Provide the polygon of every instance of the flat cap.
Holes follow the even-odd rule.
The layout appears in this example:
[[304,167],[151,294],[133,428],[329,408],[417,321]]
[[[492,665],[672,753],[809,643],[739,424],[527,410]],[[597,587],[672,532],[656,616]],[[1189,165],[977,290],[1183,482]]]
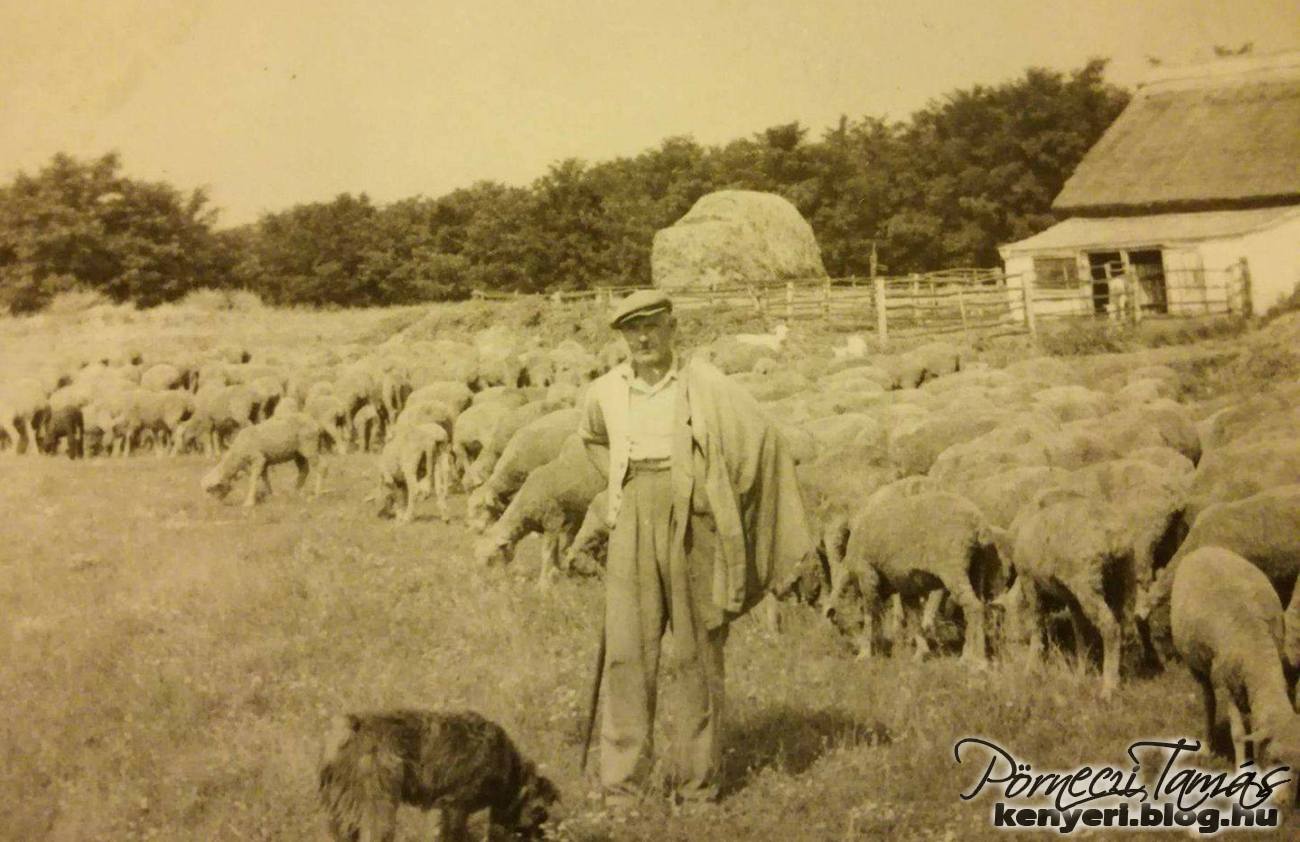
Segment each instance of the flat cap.
[[642,289],[632,293],[622,300],[614,307],[610,319],[610,327],[619,328],[632,319],[653,314],[664,311],[671,311],[672,303],[667,294],[657,289]]

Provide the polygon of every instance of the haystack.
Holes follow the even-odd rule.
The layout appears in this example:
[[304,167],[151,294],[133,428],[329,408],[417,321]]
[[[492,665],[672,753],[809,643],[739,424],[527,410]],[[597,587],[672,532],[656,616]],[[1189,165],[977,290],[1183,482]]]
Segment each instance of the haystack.
[[699,199],[687,214],[670,227],[656,232],[651,256],[653,285],[667,289],[704,288],[795,279],[826,278],[826,273],[811,227],[788,201],[777,195],[751,191],[727,190],[709,194]]

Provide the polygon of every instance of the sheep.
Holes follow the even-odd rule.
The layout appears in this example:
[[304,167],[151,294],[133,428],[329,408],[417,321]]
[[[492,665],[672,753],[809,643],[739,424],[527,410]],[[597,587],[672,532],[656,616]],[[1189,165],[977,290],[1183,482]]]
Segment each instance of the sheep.
[[736,334],[733,339],[740,343],[760,347],[779,354],[782,350],[789,333],[788,325],[779,322],[770,333],[760,334]]
[[1101,696],[1108,699],[1118,687],[1123,630],[1134,621],[1135,590],[1132,547],[1119,512],[1112,504],[1074,489],[1051,488],[1041,492],[1020,511],[1009,530],[993,530],[1000,552],[1014,566],[1015,584],[1002,599],[1013,628],[1022,627],[1028,635],[1031,655],[1040,656],[1042,647],[1041,603],[1044,598],[1053,597],[1067,602],[1075,630],[1075,646],[1081,646],[1083,619],[1100,633],[1103,651]]
[[755,365],[761,358],[773,356],[773,351],[764,345],[742,342],[734,337],[720,337],[699,351],[700,356],[726,374],[736,374],[753,371]]
[[820,458],[796,468],[799,484],[805,499],[805,507],[814,528],[814,535],[826,562],[826,573],[830,586],[828,597],[822,611],[829,616],[846,582],[844,555],[850,535],[850,521],[862,502],[877,490],[898,479],[897,469],[882,464],[879,451],[867,445],[847,444],[824,453]]
[[1127,459],[1101,462],[1076,471],[1066,484],[1111,503],[1119,513],[1124,525],[1126,538],[1133,551],[1135,581],[1139,594],[1151,587],[1155,570],[1169,561],[1178,542],[1187,531],[1183,517],[1190,477],[1170,473],[1149,462]]
[[[961,610],[965,624],[964,661],[978,663],[985,662],[985,601],[991,594],[1000,571],[989,525],[977,508],[959,495],[933,490],[933,480],[914,478],[879,489],[853,518],[844,561],[848,580],[856,582],[864,600],[863,626],[859,641],[859,656],[871,656],[874,645],[874,615],[884,597],[894,591],[904,598],[923,596],[942,587]],[[939,602],[932,599],[922,623],[922,633],[930,631]],[[925,651],[924,638],[918,637],[918,655]]]
[[67,440],[67,452],[70,459],[84,458],[84,421],[81,407],[76,405],[66,405],[51,411],[41,437],[41,445],[43,452],[53,455],[57,452],[59,440]]
[[925,380],[935,379],[956,373],[961,369],[961,352],[956,346],[945,342],[928,342],[908,352],[912,357],[920,361],[925,371]]
[[144,388],[152,390],[163,390],[183,388],[185,380],[183,373],[175,366],[165,363],[160,363],[152,366],[141,375],[140,385]]
[[599,568],[603,567],[609,532],[607,513],[607,490],[603,489],[591,501],[581,523],[577,533],[572,540],[561,561],[561,569],[585,575],[594,575]]
[[511,438],[522,428],[556,410],[556,406],[548,401],[540,400],[530,402],[520,407],[512,409],[498,417],[496,424],[482,445],[479,454],[462,478],[462,485],[468,491],[472,491],[487,481]]
[[564,441],[556,457],[530,473],[501,516],[475,547],[476,558],[483,564],[508,563],[518,541],[531,532],[542,533],[542,560],[539,585],[545,589],[553,574],[562,570],[562,562],[594,498],[607,487],[608,451],[603,448],[588,448],[577,435],[570,435]]
[[[1246,755],[1246,742],[1254,742],[1256,768],[1267,769],[1270,761],[1300,769],[1300,718],[1289,701],[1279,649],[1283,642],[1284,622],[1281,604],[1268,578],[1249,562],[1227,549],[1205,546],[1188,555],[1178,569],[1171,590],[1171,617],[1174,645],[1202,690],[1206,721],[1207,743],[1212,743],[1216,725],[1216,690],[1229,700],[1229,718],[1235,763],[1241,768],[1251,761]],[[1290,806],[1294,783],[1288,783],[1276,802]]]
[[999,472],[990,476],[973,478],[955,488],[979,508],[991,525],[1005,529],[1009,527],[1024,504],[1038,493],[1048,488],[1068,482],[1072,473],[1062,468],[1043,466],[1022,466]]
[[1296,587],[1300,569],[1300,484],[1269,489],[1244,499],[1211,505],[1200,514],[1139,609],[1139,617],[1154,617],[1156,627],[1162,626],[1163,610],[1179,566],[1192,553],[1210,545],[1224,548],[1244,558],[1261,571],[1273,585],[1280,599],[1287,602],[1287,642],[1283,652],[1291,670],[1300,670],[1300,588]]
[[126,433],[129,453],[131,444],[139,435],[148,434],[157,456],[164,455],[161,446],[170,446],[179,426],[193,415],[195,404],[194,397],[187,392],[176,390],[157,391],[141,389],[134,393],[132,404],[128,413]]
[[523,427],[511,437],[487,480],[469,495],[466,508],[466,521],[472,528],[481,533],[504,510],[510,499],[523,484],[529,473],[555,458],[569,435],[576,431],[580,410],[566,409],[549,413]]
[[1197,469],[1188,493],[1186,516],[1189,523],[1194,523],[1201,511],[1213,503],[1229,502],[1251,496],[1270,487],[1300,483],[1300,440],[1290,437],[1240,442],[1209,452]]
[[348,420],[347,409],[339,399],[331,393],[319,392],[308,397],[301,410],[316,421],[322,428],[322,444],[327,441],[333,452],[341,452],[346,441],[347,425]]
[[219,497],[224,496],[240,473],[247,469],[250,480],[243,506],[252,507],[257,501],[257,491],[262,484],[270,494],[267,470],[270,465],[293,461],[298,469],[297,488],[302,489],[311,470],[316,469],[316,484],[314,495],[322,494],[325,466],[319,457],[320,425],[302,413],[283,418],[275,418],[241,429],[234,438],[229,449],[217,465],[204,475],[200,483],[203,490]]
[[201,437],[205,455],[215,455],[221,445],[223,437],[252,423],[258,398],[247,385],[219,386],[202,386],[194,399],[194,411],[189,420],[179,424],[173,433],[173,454],[179,454],[188,442]]
[[473,393],[465,383],[454,381],[437,381],[422,386],[411,392],[404,402],[407,406],[429,400],[439,401],[447,405],[458,413],[464,410],[471,404]]
[[1078,385],[1065,385],[1051,387],[1037,391],[1031,396],[1034,402],[1048,411],[1063,423],[1073,421],[1100,417],[1109,413],[1112,408],[1111,397],[1101,392],[1097,392]]
[[376,496],[383,501],[379,516],[385,518],[391,516],[399,494],[404,498],[404,508],[397,516],[398,522],[410,522],[413,518],[415,505],[419,497],[433,495],[437,503],[439,514],[444,523],[450,520],[448,505],[450,462],[449,438],[442,425],[431,423],[409,423],[395,427],[394,437],[385,444],[378,463],[379,485]]
[[867,356],[868,350],[866,341],[860,336],[854,335],[846,337],[844,346],[837,346],[832,349],[833,358],[837,360],[850,359],[860,359]]
[[506,413],[527,403],[527,397],[521,390],[500,394],[497,398],[484,402],[476,402],[460,413],[454,420],[451,445],[456,474],[463,477],[474,459],[478,456],[489,439],[499,419]]
[[[50,410],[47,393],[39,381],[32,378],[25,378],[0,385],[0,435],[7,436],[18,454],[26,453],[29,441],[36,446],[35,432],[43,423]],[[34,446],[32,452],[36,453],[40,447]]]
[[929,413],[914,420],[894,427],[889,438],[889,455],[891,463],[898,467],[903,476],[927,473],[937,457],[950,446],[974,439],[992,430],[1009,417],[1005,411],[995,410],[984,411],[972,410],[961,412]]

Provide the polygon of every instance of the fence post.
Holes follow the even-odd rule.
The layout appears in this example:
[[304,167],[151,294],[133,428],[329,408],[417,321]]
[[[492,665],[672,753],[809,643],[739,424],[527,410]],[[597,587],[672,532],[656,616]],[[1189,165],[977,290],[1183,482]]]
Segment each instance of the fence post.
[[1251,277],[1247,259],[1243,256],[1239,261],[1240,271],[1240,279],[1241,313],[1244,318],[1251,318],[1253,315],[1253,304],[1251,290]]
[[964,300],[964,285],[959,285],[957,293],[958,306],[962,325],[963,336],[968,336],[969,332],[967,313]]
[[787,281],[785,295],[785,319],[787,323],[793,321],[794,311],[794,307],[795,287],[793,281]]
[[873,281],[874,285],[878,340],[879,345],[882,350],[886,347],[888,336],[885,283],[883,276],[874,276]]
[[1022,298],[1026,325],[1032,338],[1036,338],[1036,323],[1034,313],[1034,295],[1032,287],[1033,281],[1032,273],[1022,273],[1020,277],[1022,282]]
[[830,279],[828,275],[822,287],[822,300],[821,307],[823,319],[827,327],[829,326],[830,318],[831,288]]

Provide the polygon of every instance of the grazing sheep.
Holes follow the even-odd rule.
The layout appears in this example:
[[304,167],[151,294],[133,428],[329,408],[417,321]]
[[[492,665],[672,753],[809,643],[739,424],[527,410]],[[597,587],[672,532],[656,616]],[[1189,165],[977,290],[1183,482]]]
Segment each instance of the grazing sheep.
[[454,421],[451,446],[457,477],[463,477],[476,457],[481,453],[501,417],[508,412],[526,404],[527,396],[521,391],[510,391],[486,402],[475,402],[459,414]]
[[1024,504],[1040,492],[1051,487],[1064,484],[1070,480],[1071,472],[1061,468],[1042,466],[1027,466],[1013,468],[985,477],[974,478],[962,484],[957,489],[980,509],[991,525],[1005,529],[1009,527]]
[[530,473],[502,515],[475,547],[476,559],[482,564],[509,563],[516,544],[528,534],[537,532],[542,534],[542,557],[539,585],[546,588],[553,573],[562,572],[562,562],[578,531],[593,499],[607,487],[607,477],[602,468],[608,465],[607,451],[600,447],[590,451],[577,435],[570,435],[564,442],[557,457]]
[[889,458],[903,476],[927,473],[941,452],[953,445],[972,440],[993,430],[1008,418],[1008,414],[1002,410],[972,411],[930,413],[893,427],[889,440]]
[[316,421],[322,427],[322,444],[327,444],[334,453],[342,452],[347,438],[347,426],[348,420],[347,409],[339,399],[331,393],[323,393],[319,392],[308,397],[301,411]]
[[773,355],[773,351],[764,345],[741,342],[737,338],[724,336],[717,339],[697,352],[703,359],[712,364],[725,374],[737,374],[752,371],[759,360]]
[[194,411],[189,420],[180,424],[173,432],[173,453],[180,453],[189,441],[201,438],[205,455],[213,456],[217,453],[224,437],[252,423],[258,398],[247,385],[217,386],[208,385],[200,388],[194,399]]
[[[863,624],[859,653],[868,656],[874,651],[874,616],[887,596],[896,592],[906,601],[927,597],[931,592],[942,588],[961,610],[966,627],[962,659],[979,663],[985,661],[985,600],[992,596],[1001,573],[990,527],[978,508],[957,494],[931,490],[933,481],[915,477],[878,490],[853,518],[844,560],[847,581],[855,581],[864,599]],[[922,634],[931,633],[937,604],[935,600],[922,621]],[[923,637],[917,638],[918,653],[927,648]]]
[[247,469],[250,479],[248,491],[243,503],[246,508],[256,504],[259,485],[271,492],[267,472],[270,465],[293,461],[298,469],[297,488],[303,487],[311,470],[316,469],[315,495],[322,493],[325,467],[319,458],[320,426],[307,415],[298,414],[281,418],[274,418],[240,430],[223,459],[200,480],[202,489],[219,497],[229,492],[232,481]]
[[1112,398],[1106,394],[1075,385],[1064,385],[1051,387],[1035,392],[1032,397],[1034,402],[1051,413],[1063,423],[1072,421],[1095,418],[1108,414],[1112,408]]
[[411,392],[404,404],[408,406],[427,401],[436,401],[444,403],[458,413],[470,406],[474,393],[463,383],[455,381],[439,381],[422,386]]
[[163,447],[172,445],[176,432],[180,425],[193,415],[195,406],[194,398],[189,392],[178,390],[155,391],[142,388],[134,393],[132,404],[128,412],[126,436],[129,453],[133,442],[143,435],[148,437],[157,456],[163,456]]
[[1291,670],[1300,670],[1300,588],[1296,587],[1300,569],[1300,484],[1269,489],[1244,499],[1209,506],[1199,516],[1139,610],[1139,616],[1154,616],[1156,628],[1162,627],[1163,613],[1177,569],[1189,555],[1206,547],[1215,546],[1229,550],[1247,560],[1266,576],[1283,602],[1287,604],[1287,642],[1283,652]]
[[957,373],[961,368],[961,351],[955,346],[946,342],[929,342],[918,347],[909,352],[912,357],[920,361],[925,371],[925,377],[926,381]]
[[[1227,549],[1205,546],[1187,556],[1174,577],[1171,598],[1171,622],[1175,646],[1201,689],[1206,716],[1207,744],[1212,741],[1216,723],[1216,690],[1229,700],[1229,718],[1236,765],[1247,765],[1246,742],[1254,742],[1256,767],[1262,771],[1274,763],[1300,768],[1300,717],[1290,703],[1279,649],[1283,644],[1284,622],[1281,604],[1270,582],[1254,565]],[[1293,782],[1275,802],[1290,807]]]
[[432,494],[436,500],[441,520],[449,522],[448,496],[451,471],[449,441],[445,428],[435,423],[410,423],[396,426],[393,438],[385,444],[378,463],[379,485],[377,495],[383,502],[378,516],[386,518],[391,516],[399,494],[404,498],[403,509],[397,516],[398,522],[409,522],[413,520],[415,504],[419,498]]
[[849,444],[826,452],[820,458],[797,467],[796,472],[818,547],[826,562],[825,576],[831,586],[822,611],[829,615],[846,583],[847,570],[844,564],[844,556],[850,535],[850,523],[853,515],[871,494],[898,479],[897,470],[882,463],[874,449],[868,446]]
[[1214,503],[1229,502],[1245,498],[1272,487],[1300,483],[1300,438],[1292,437],[1239,442],[1209,452],[1197,468],[1188,496],[1186,516],[1192,524],[1203,510]]
[[1172,474],[1149,462],[1129,459],[1121,459],[1097,463],[1076,471],[1068,484],[1085,494],[1093,495],[1113,505],[1122,518],[1126,538],[1133,552],[1136,587],[1140,594],[1151,586],[1155,570],[1167,563],[1186,530],[1183,514],[1190,478],[1184,475]]
[[41,436],[41,447],[43,452],[52,455],[57,453],[59,441],[64,439],[67,444],[67,452],[70,459],[84,458],[84,421],[81,407],[74,405],[67,405],[51,411]]
[[603,489],[590,503],[579,528],[561,562],[561,569],[585,575],[594,575],[599,569],[603,568],[609,532],[607,512],[607,489]]
[[558,408],[549,401],[538,400],[510,410],[498,417],[495,425],[481,447],[479,454],[462,478],[462,485],[468,491],[472,491],[487,481],[512,437],[521,429],[554,411]]
[[152,366],[142,374],[140,384],[143,388],[156,391],[183,388],[185,380],[184,376],[180,369],[172,365],[164,363],[160,363]]
[[[0,385],[0,437],[7,437],[17,453],[26,453],[30,441],[35,446],[35,432],[43,423],[50,410],[47,393],[38,380],[29,377]],[[39,447],[33,447],[33,454],[38,451]]]
[[557,457],[569,435],[576,432],[580,412],[574,408],[552,412],[526,425],[512,436],[487,480],[470,494],[467,501],[466,519],[469,526],[481,533],[500,515],[531,472]]
[[1003,558],[1011,560],[1016,576],[1014,587],[1003,599],[1012,628],[1022,628],[1028,635],[1030,653],[1040,655],[1042,647],[1042,601],[1047,597],[1066,602],[1075,628],[1076,647],[1082,643],[1083,619],[1100,633],[1103,652],[1101,697],[1107,698],[1118,688],[1123,630],[1132,622],[1135,595],[1132,547],[1121,515],[1112,504],[1073,489],[1052,488],[1040,493],[1022,509],[1008,531],[995,531]]

